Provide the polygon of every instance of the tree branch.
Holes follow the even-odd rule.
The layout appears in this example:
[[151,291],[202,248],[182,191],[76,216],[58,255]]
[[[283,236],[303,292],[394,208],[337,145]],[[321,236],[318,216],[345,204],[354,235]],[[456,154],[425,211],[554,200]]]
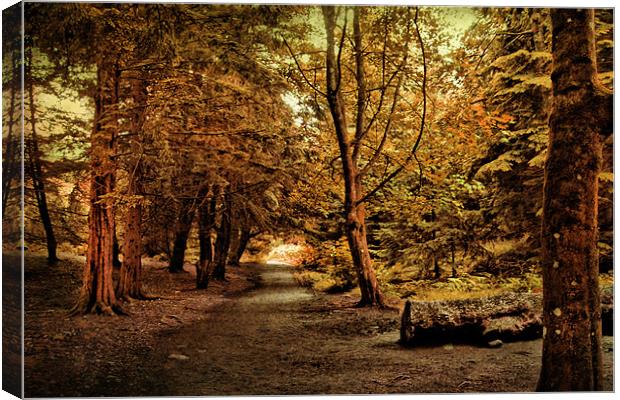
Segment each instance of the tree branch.
[[[337,69],[338,73],[335,91],[337,92],[340,87],[342,79],[342,71],[341,56],[344,45],[344,40],[346,35],[347,23],[347,12],[345,6],[345,17],[340,40],[338,52],[337,57]],[[355,9],[359,9],[356,6]]]
[[362,36],[360,21],[360,7],[354,7],[354,45],[355,55],[357,90],[357,109],[356,116],[355,141],[353,145],[352,157],[355,162],[359,156],[360,142],[359,138],[362,136],[364,125],[364,112],[366,100],[366,89],[364,63]]
[[[387,82],[379,89],[381,93],[378,106],[364,130],[356,138],[356,142],[360,142],[368,133],[382,109],[386,93],[391,86],[393,79],[399,76],[399,79],[395,87],[395,98],[397,98],[402,82],[401,75],[397,75],[404,69],[407,64],[408,56],[408,50],[410,38],[409,31],[411,26],[407,25],[407,38],[405,44],[405,54],[401,62],[397,66],[393,73],[390,76]],[[386,64],[385,53],[382,56],[382,63],[383,69],[382,74],[385,74],[385,62]],[[390,116],[391,119],[392,112]],[[383,76],[382,80],[384,80]]]
[[[366,165],[362,169],[360,173],[362,176],[368,173],[368,172],[377,161],[387,141],[388,135],[390,131],[395,111],[399,101],[401,85],[402,85],[403,74],[400,74],[397,81],[394,91],[392,104],[390,110],[384,129],[382,138],[377,150],[370,159]],[[407,29],[405,47],[405,53],[402,61],[398,69],[400,70],[407,65],[408,57],[408,52],[410,37],[410,26],[407,24]]]
[[316,85],[312,84],[306,76],[303,70],[291,48],[288,43],[284,37],[285,36],[281,36],[285,45],[287,48],[297,67],[300,73],[307,84],[316,92],[320,94],[324,97],[327,97],[327,94],[320,90]]
[[423,69],[422,96],[423,94],[423,109],[419,132],[416,140],[409,155],[404,164],[397,168],[378,184],[374,189],[369,192],[361,199],[356,203],[359,204],[363,203],[373,196],[379,191],[403,170],[408,163],[416,156],[416,152],[421,142],[425,126],[427,99],[426,87],[427,83],[427,68],[426,55],[424,43],[419,30],[418,20],[419,8],[416,8],[416,12],[414,20],[418,42],[419,40],[422,55]]

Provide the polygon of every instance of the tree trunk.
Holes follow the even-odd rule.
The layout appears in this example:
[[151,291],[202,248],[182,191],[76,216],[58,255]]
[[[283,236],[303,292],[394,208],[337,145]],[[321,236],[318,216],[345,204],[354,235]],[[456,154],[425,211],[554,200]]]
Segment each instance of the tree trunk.
[[[126,300],[137,299],[142,300],[152,298],[144,294],[142,287],[142,266],[141,262],[142,250],[142,231],[141,227],[142,217],[142,206],[141,199],[134,197],[144,194],[141,186],[143,166],[141,162],[141,147],[142,138],[141,134],[145,116],[144,110],[138,107],[131,115],[131,131],[134,135],[130,139],[130,148],[133,155],[133,162],[129,166],[127,194],[131,201],[126,215],[124,232],[123,255],[123,261],[120,271],[117,292],[118,298]],[[133,80],[131,84],[133,102],[138,105],[145,105],[147,92],[146,80]]]
[[[345,230],[354,266],[357,274],[361,295],[359,306],[384,305],[383,296],[378,286],[368,249],[366,233],[365,208],[363,204],[359,204],[362,194],[363,187],[356,160],[348,133],[345,105],[341,97],[339,67],[335,52],[335,43],[334,32],[336,25],[335,6],[323,6],[322,8],[327,36],[326,70],[327,90],[326,94],[337,137],[343,171],[345,195]],[[358,114],[358,119],[363,117]]]
[[18,56],[16,52],[13,52],[12,57],[11,81],[9,82],[10,100],[9,108],[7,112],[8,116],[7,127],[7,137],[3,140],[6,151],[3,158],[2,169],[2,215],[6,216],[5,212],[12,188],[12,182],[15,176],[19,171],[16,161],[16,157],[18,144],[13,135],[13,128],[16,121],[14,114],[17,89],[15,88],[19,74],[17,68]]
[[350,208],[347,214],[346,225],[346,234],[357,276],[361,295],[359,306],[370,306],[374,305],[383,306],[384,302],[383,296],[378,286],[378,282],[373,268],[367,242],[365,215],[365,206],[362,204]]
[[[142,241],[141,230],[142,206],[139,201],[134,204],[130,205],[126,213],[123,248],[123,262],[121,266],[117,291],[117,298],[125,300],[138,299],[142,300],[147,298],[142,291],[141,279],[142,275],[142,266],[141,262],[142,250],[141,239]],[[131,196],[139,193],[138,187],[137,177],[130,177],[127,194]]]
[[[438,249],[434,249],[433,252],[433,268],[434,278],[438,280],[441,276],[441,272],[439,267],[438,256]],[[434,208],[431,213],[431,222],[435,223],[436,219],[436,216]],[[434,228],[433,226],[432,237],[433,242],[436,238],[436,232],[435,227]]]
[[234,266],[238,266],[238,262],[235,261],[237,251],[239,247],[240,241],[241,229],[239,225],[240,221],[236,221],[232,224],[231,235],[231,242],[229,252],[229,259],[228,264]]
[[609,124],[608,102],[610,98],[596,81],[596,58],[594,36],[594,10],[552,9],[553,43],[553,104],[549,122],[550,132],[545,169],[542,234],[543,281],[544,285],[543,315],[544,331],[542,368],[537,391],[584,391],[601,390],[602,367],[601,352],[601,309],[599,293],[597,239],[598,179],[601,163],[601,143],[599,135]]
[[114,208],[113,201],[104,197],[114,190],[116,167],[114,160],[117,133],[116,120],[120,72],[118,66],[105,61],[99,61],[97,65],[97,90],[94,98],[95,108],[94,126],[91,136],[90,165],[91,169],[88,247],[83,275],[83,282],[77,303],[73,309],[73,313],[85,313],[92,312],[108,314],[123,313],[116,299],[113,284],[113,247],[115,227]]
[[199,239],[200,255],[197,267],[196,285],[197,289],[207,289],[214,260],[214,247],[213,238],[211,234],[212,230],[215,225],[215,220],[217,203],[218,189],[215,187],[211,198],[208,204],[202,206],[199,213]]
[[451,262],[452,278],[456,278],[457,277],[457,273],[455,259],[455,246],[454,242],[451,242],[450,248],[451,254]]
[[193,202],[184,201],[181,206],[180,212],[177,221],[172,254],[168,268],[169,272],[174,273],[182,272],[183,270],[185,256],[185,252],[187,247],[187,242],[191,228],[193,219],[195,212]]
[[115,229],[113,237],[113,266],[116,270],[120,268],[122,264],[120,260],[120,243],[119,245],[117,234]]
[[232,265],[236,265],[238,266],[243,255],[251,238],[251,229],[243,226],[240,230],[236,248],[234,250],[230,263]]
[[215,266],[213,274],[213,279],[224,281],[225,277],[226,266],[228,259],[230,246],[232,222],[231,220],[232,208],[232,201],[230,191],[227,191],[224,197],[224,206],[222,211],[220,224],[217,231],[217,236],[215,246],[216,251],[215,256]]
[[57,252],[57,244],[54,233],[48,206],[40,155],[36,125],[36,110],[34,98],[34,87],[32,67],[32,49],[28,48],[26,55],[26,77],[28,84],[28,96],[30,115],[31,136],[28,147],[29,163],[29,169],[41,220],[45,232],[48,255],[48,263],[53,264],[58,263]]

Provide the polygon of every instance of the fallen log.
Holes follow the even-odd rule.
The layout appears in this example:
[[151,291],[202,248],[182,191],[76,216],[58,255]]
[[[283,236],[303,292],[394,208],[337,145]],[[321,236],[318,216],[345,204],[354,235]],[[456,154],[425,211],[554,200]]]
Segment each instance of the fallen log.
[[[415,301],[407,300],[401,316],[400,343],[404,345],[428,345],[448,343],[466,343],[480,345],[497,345],[497,341],[508,342],[537,339],[542,337],[542,293],[506,293],[501,295],[472,299],[437,301]],[[605,289],[601,293],[603,335],[613,335],[613,289]]]

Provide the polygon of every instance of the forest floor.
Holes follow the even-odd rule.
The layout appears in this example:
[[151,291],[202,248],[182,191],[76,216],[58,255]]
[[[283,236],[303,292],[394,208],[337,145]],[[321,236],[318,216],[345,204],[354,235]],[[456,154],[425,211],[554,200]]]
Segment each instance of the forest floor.
[[[160,300],[132,303],[126,306],[129,316],[121,317],[82,316],[68,318],[67,313],[80,285],[81,259],[63,255],[64,261],[54,267],[48,267],[43,257],[27,257],[26,284],[25,380],[26,397],[178,395],[201,395],[395,393],[524,392],[534,391],[540,367],[541,340],[505,344],[494,349],[455,344],[435,347],[405,348],[398,345],[398,310],[355,309],[353,296],[316,294],[297,285],[289,266],[274,264],[250,264],[228,268],[228,283],[213,282],[207,291],[194,291],[194,277],[192,273],[169,274],[161,262],[150,261],[145,264],[145,286],[150,292],[162,296]],[[613,337],[604,337],[604,388],[613,390]]]

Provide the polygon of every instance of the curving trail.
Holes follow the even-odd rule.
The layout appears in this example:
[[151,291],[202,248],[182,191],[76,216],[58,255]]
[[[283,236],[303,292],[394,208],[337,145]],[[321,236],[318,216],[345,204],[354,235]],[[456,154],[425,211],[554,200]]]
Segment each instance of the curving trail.
[[[540,363],[540,341],[505,344],[501,349],[485,349],[468,346],[449,346],[429,348],[403,349],[395,343],[398,338],[397,315],[396,311],[360,310],[349,307],[335,307],[333,301],[337,296],[317,296],[296,284],[287,265],[257,265],[261,278],[257,288],[216,307],[206,320],[191,326],[185,326],[165,336],[149,364],[153,367],[136,395],[209,395],[381,393],[534,391]],[[611,390],[611,379],[607,383]]]

